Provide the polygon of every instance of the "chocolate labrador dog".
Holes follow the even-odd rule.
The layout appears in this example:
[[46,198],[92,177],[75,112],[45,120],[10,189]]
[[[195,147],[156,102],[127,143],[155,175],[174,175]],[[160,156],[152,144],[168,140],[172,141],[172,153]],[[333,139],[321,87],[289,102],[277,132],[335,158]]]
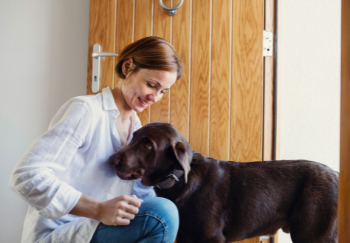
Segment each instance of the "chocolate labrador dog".
[[172,125],[165,123],[150,123],[136,131],[130,144],[111,156],[110,160],[120,178],[128,180],[142,178],[142,184],[149,186],[154,186],[157,195],[172,200],[178,207],[180,218],[180,226],[177,239],[177,243],[188,243],[192,242],[205,243],[220,243],[236,241],[263,235],[273,234],[281,227],[285,232],[289,232],[294,243],[332,243],[337,241],[337,215],[338,173],[323,164],[304,160],[282,161],[265,161],[245,163],[218,160],[204,156],[198,152],[192,151],[190,145]]

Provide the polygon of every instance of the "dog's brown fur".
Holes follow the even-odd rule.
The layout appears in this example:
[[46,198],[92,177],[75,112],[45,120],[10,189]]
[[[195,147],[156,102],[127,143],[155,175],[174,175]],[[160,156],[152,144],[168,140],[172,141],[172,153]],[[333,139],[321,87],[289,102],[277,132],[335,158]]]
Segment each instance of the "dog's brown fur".
[[[272,234],[280,228],[290,233],[294,243],[332,243],[337,241],[337,218],[338,173],[326,166],[319,163],[304,160],[284,161],[268,161],[244,163],[216,160],[202,155],[191,150],[189,143],[168,123],[151,123],[136,131],[130,144],[109,158],[121,179],[131,179],[142,178],[143,184],[150,186],[165,185],[167,189],[155,187],[157,195],[171,200],[178,206],[180,217],[180,225],[177,242],[182,243],[196,242],[201,243],[211,242],[220,243],[236,241],[258,236]],[[169,181],[166,176],[174,171],[183,175],[179,182]]]

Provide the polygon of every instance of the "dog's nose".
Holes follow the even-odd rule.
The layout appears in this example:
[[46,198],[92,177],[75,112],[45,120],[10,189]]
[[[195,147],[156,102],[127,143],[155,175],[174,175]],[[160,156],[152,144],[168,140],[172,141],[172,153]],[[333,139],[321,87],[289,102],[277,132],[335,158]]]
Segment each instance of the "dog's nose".
[[114,153],[111,157],[110,155],[109,161],[112,166],[115,166],[119,164],[121,159],[121,155],[117,153],[115,155]]

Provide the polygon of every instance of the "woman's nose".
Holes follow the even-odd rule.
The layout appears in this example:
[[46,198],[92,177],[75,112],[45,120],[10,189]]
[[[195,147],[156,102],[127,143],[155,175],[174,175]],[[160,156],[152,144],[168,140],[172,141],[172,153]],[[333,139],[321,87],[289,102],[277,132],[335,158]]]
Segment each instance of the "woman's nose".
[[156,92],[152,94],[149,94],[147,97],[149,100],[150,101],[153,103],[155,103],[159,101],[161,99],[162,95],[160,92]]

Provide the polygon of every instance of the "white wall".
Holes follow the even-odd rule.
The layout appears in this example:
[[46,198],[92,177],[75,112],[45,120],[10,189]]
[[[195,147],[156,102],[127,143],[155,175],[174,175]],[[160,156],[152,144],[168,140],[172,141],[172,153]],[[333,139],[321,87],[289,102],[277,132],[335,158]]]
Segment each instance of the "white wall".
[[[340,106],[340,42],[341,0],[283,0],[278,2],[278,50],[277,73],[279,105],[280,131],[280,159],[307,159],[324,163],[339,172]],[[279,243],[286,243],[291,242],[289,234],[279,233]]]
[[32,141],[44,132],[54,114],[63,103],[72,97],[86,93],[87,56],[88,48],[89,1],[83,0],[13,0],[9,1],[0,0],[0,82],[1,86],[0,107],[0,187],[1,191],[0,210],[0,242],[13,243],[20,242],[23,222],[27,206],[25,202],[16,195],[8,186],[9,177],[15,165]]

